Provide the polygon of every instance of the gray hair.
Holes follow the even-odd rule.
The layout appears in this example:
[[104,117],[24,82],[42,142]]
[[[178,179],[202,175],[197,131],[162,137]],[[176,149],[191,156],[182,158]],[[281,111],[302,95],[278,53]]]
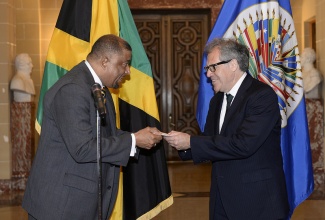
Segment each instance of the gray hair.
[[236,59],[240,68],[243,72],[247,72],[249,65],[249,51],[245,45],[243,45],[232,39],[220,38],[215,38],[211,41],[205,46],[204,53],[208,55],[208,54],[212,52],[213,49],[217,48],[220,52],[220,61],[227,61],[232,59]]

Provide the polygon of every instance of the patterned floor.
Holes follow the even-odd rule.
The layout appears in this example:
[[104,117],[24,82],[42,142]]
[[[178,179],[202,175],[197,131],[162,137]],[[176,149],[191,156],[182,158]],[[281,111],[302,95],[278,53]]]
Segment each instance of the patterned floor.
[[[174,204],[154,218],[154,220],[177,220],[181,219],[192,220],[208,220],[208,211],[210,175],[211,168],[209,164],[197,165],[194,166],[192,163],[178,162],[171,162],[169,165],[169,170],[170,180],[174,198]],[[322,192],[314,192],[311,197],[297,207],[291,219],[292,220],[325,220],[325,199]],[[12,195],[0,195],[0,220],[27,220],[27,214],[20,206],[22,193],[18,194]]]

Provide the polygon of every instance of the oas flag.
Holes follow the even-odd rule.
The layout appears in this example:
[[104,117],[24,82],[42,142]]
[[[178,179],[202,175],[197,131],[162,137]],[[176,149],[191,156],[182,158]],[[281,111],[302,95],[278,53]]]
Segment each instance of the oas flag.
[[[50,43],[46,60],[40,95],[37,113],[36,128],[40,134],[43,112],[43,97],[47,90],[61,77],[74,66],[85,59],[95,41],[104,34],[114,34],[121,37],[130,43],[132,50],[131,72],[130,79],[126,81],[119,90],[111,90],[115,104],[117,115],[117,126],[120,126],[118,120],[121,115],[121,129],[133,132],[148,126],[160,128],[159,116],[155,94],[151,67],[143,47],[126,0],[64,0],[60,12]],[[124,186],[120,188],[115,210],[111,219],[150,219],[173,203],[163,145],[159,144],[152,150],[144,152],[140,151],[139,159],[135,162],[131,159],[129,163],[120,179]],[[124,197],[121,191],[124,187]]]
[[[293,19],[289,0],[225,0],[209,38],[208,42],[217,37],[232,38],[247,46],[250,52],[249,67],[248,73],[256,78],[272,87],[278,96],[279,110],[282,118],[281,145],[290,209],[290,217],[296,207],[312,193],[314,187],[310,145],[307,120],[299,53]],[[204,71],[203,67],[206,66],[206,55],[204,55],[200,80],[197,110],[197,119],[201,129],[203,131],[208,110],[210,100],[214,93],[211,84]]]

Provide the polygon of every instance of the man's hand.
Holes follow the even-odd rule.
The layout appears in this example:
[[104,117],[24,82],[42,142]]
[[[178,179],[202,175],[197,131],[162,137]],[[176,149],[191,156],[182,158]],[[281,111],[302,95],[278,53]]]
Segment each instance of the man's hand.
[[186,150],[190,148],[190,136],[189,134],[175,131],[171,131],[171,132],[165,135],[163,135],[164,139],[173,147],[178,150]]
[[136,145],[141,148],[147,149],[151,149],[153,147],[162,140],[162,136],[160,135],[163,133],[156,128],[154,127],[147,127],[143,129],[138,131],[139,132],[134,133],[136,141]]

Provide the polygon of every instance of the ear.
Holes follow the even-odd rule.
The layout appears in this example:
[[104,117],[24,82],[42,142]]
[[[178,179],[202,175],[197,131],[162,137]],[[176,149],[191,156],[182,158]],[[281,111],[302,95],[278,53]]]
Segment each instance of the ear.
[[106,68],[109,61],[109,60],[105,55],[103,58],[102,56],[101,62],[101,66],[105,69]]
[[232,59],[229,64],[231,71],[235,72],[236,71],[239,69],[239,65],[237,60],[236,59]]

